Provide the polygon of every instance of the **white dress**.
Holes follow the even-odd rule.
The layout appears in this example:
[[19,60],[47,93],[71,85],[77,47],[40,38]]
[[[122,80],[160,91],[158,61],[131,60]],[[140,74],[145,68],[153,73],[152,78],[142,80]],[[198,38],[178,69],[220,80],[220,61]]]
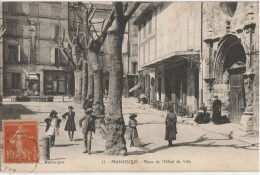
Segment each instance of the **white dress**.
[[50,136],[59,135],[58,119],[59,118],[52,118],[52,120],[49,128],[47,132],[47,135]]

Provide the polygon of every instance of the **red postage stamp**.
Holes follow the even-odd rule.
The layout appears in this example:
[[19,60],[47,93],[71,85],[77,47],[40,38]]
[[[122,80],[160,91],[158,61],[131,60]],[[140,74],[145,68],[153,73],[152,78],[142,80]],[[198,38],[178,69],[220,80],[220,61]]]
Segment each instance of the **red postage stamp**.
[[38,163],[39,159],[38,142],[38,121],[16,120],[3,120],[3,133],[4,155],[4,163]]

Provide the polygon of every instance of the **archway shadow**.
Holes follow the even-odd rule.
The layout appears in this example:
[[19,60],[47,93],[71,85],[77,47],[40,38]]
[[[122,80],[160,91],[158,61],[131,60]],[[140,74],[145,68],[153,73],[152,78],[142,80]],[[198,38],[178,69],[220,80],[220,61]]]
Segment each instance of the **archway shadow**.
[[[149,153],[154,153],[163,150],[168,149],[174,147],[186,146],[187,147],[216,147],[214,148],[223,147],[228,147],[237,149],[254,150],[258,150],[260,149],[254,148],[256,144],[251,144],[247,146],[239,146],[235,144],[227,145],[223,145],[213,144],[215,143],[214,140],[221,140],[219,139],[209,139],[206,137],[204,137],[208,134],[205,134],[201,136],[196,140],[191,142],[186,142],[174,144],[174,145],[170,147],[168,146],[167,145],[156,148],[150,150],[146,150],[138,151],[128,152],[128,155],[141,155]],[[206,144],[197,144],[205,141],[209,141],[207,140],[212,140],[213,142]],[[231,139],[227,139],[225,140],[229,140]]]

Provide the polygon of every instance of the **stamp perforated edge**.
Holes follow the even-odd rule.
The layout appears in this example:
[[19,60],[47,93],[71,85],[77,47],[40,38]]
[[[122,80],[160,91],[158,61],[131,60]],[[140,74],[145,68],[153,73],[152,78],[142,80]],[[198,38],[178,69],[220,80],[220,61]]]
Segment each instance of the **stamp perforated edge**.
[[[17,164],[19,165],[24,164],[28,165],[29,164],[36,164],[40,163],[40,155],[39,146],[40,148],[39,141],[39,133],[38,135],[39,127],[39,120],[33,119],[22,119],[24,120],[18,119],[6,119],[2,120],[2,132],[1,136],[2,146],[2,155],[1,153],[2,157],[1,160],[2,164],[9,164],[9,165],[13,164]],[[37,129],[36,129],[38,137],[37,140],[37,146],[38,154],[38,158],[37,162],[31,163],[32,162],[28,163],[23,162],[21,163],[8,163],[4,162],[5,145],[4,144],[4,122],[12,122],[10,121],[18,122],[16,121],[21,122],[28,122],[32,121],[33,122],[37,122]]]

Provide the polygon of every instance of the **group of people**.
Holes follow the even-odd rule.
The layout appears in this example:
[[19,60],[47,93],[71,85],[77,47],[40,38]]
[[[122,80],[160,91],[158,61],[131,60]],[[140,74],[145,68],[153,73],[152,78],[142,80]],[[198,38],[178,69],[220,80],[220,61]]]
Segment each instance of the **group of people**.
[[[172,141],[175,140],[176,140],[177,130],[177,125],[176,127],[177,121],[177,117],[175,112],[174,111],[173,107],[169,107],[168,109],[166,118],[165,123],[165,130],[166,128],[165,135],[165,140],[169,141],[168,142],[168,146],[173,146]],[[134,147],[139,146],[137,140],[138,136],[137,127],[138,124],[136,119],[137,115],[135,113],[131,113],[129,119],[129,129],[130,143],[130,147]]]
[[[84,101],[83,107],[86,114],[79,120],[79,126],[82,128],[82,132],[84,136],[84,144],[85,148],[84,153],[90,154],[91,148],[91,143],[92,133],[96,132],[95,120],[101,117],[93,114],[93,108],[92,110],[93,100],[92,95]],[[177,121],[177,117],[174,111],[173,107],[169,107],[167,113],[165,124],[165,140],[167,140],[169,146],[173,146],[172,141],[176,139],[177,131],[177,127],[176,125]],[[44,120],[46,123],[46,130],[47,134],[50,138],[50,143],[51,147],[55,146],[55,135],[59,135],[59,131],[61,120],[57,115],[58,114],[54,109],[50,113],[49,117]],[[64,130],[68,132],[69,140],[73,141],[74,132],[76,131],[75,117],[75,113],[72,106],[69,106],[68,109],[69,111],[63,114],[61,118],[67,119],[66,124]],[[129,126],[128,124],[129,129],[130,147],[138,146],[136,141],[138,137],[138,133],[137,128],[138,123],[136,119],[137,115],[138,114],[132,113],[129,118]],[[207,112],[207,108],[204,103],[203,103],[198,114],[194,120],[198,123],[209,123],[211,119],[209,113]],[[213,104],[213,112],[212,121],[215,123],[219,123],[221,119],[221,102],[216,95]]]
[[[84,143],[85,149],[83,153],[91,154],[91,143],[92,133],[95,133],[96,130],[95,121],[98,117],[95,115],[93,115],[93,109],[89,107],[93,104],[90,98],[83,106],[85,108],[85,114],[79,121],[79,125],[82,129],[82,132],[84,136]],[[53,109],[50,113],[49,117],[44,120],[46,123],[46,127],[45,131],[50,138],[50,146],[53,147],[55,146],[55,136],[59,134],[61,119],[57,115],[58,113]],[[176,126],[177,119],[175,114],[172,108],[169,108],[167,115],[165,125],[166,123],[166,131],[165,140],[168,140],[170,146],[172,146],[172,140],[176,140],[177,129]],[[63,114],[61,118],[67,119],[66,124],[64,130],[68,132],[69,141],[73,141],[74,132],[76,131],[75,117],[75,113],[72,106],[69,106],[68,109],[69,111]],[[137,140],[138,136],[137,127],[138,123],[136,119],[137,115],[138,114],[132,113],[129,118],[129,126],[128,124],[129,129],[130,147],[135,147],[139,144]]]
[[[79,121],[79,126],[82,127],[82,132],[84,135],[84,141],[85,149],[84,153],[89,153],[90,155],[91,147],[91,142],[92,132],[96,133],[95,132],[95,121],[97,117],[91,113],[93,113],[92,104],[93,106],[93,100],[92,96],[90,96],[84,101],[83,106],[83,108],[85,112],[85,114]],[[55,136],[60,134],[59,133],[59,132],[61,120],[57,115],[58,113],[54,110],[52,110],[49,115],[44,121],[46,122],[46,127],[45,131],[50,138],[50,146],[53,147],[55,146]],[[66,124],[64,130],[68,132],[69,140],[69,141],[73,141],[74,133],[76,130],[75,117],[75,113],[72,106],[69,106],[68,109],[69,111],[63,114],[61,118],[67,119]]]
[[197,124],[202,124],[209,123],[211,121],[216,124],[219,124],[228,123],[229,121],[227,117],[221,116],[221,111],[222,103],[218,98],[218,96],[215,96],[215,101],[214,99],[212,109],[213,115],[212,113],[212,118],[211,120],[210,115],[207,111],[207,108],[204,103],[202,105],[199,110],[197,115],[195,119],[195,122],[199,123]]

